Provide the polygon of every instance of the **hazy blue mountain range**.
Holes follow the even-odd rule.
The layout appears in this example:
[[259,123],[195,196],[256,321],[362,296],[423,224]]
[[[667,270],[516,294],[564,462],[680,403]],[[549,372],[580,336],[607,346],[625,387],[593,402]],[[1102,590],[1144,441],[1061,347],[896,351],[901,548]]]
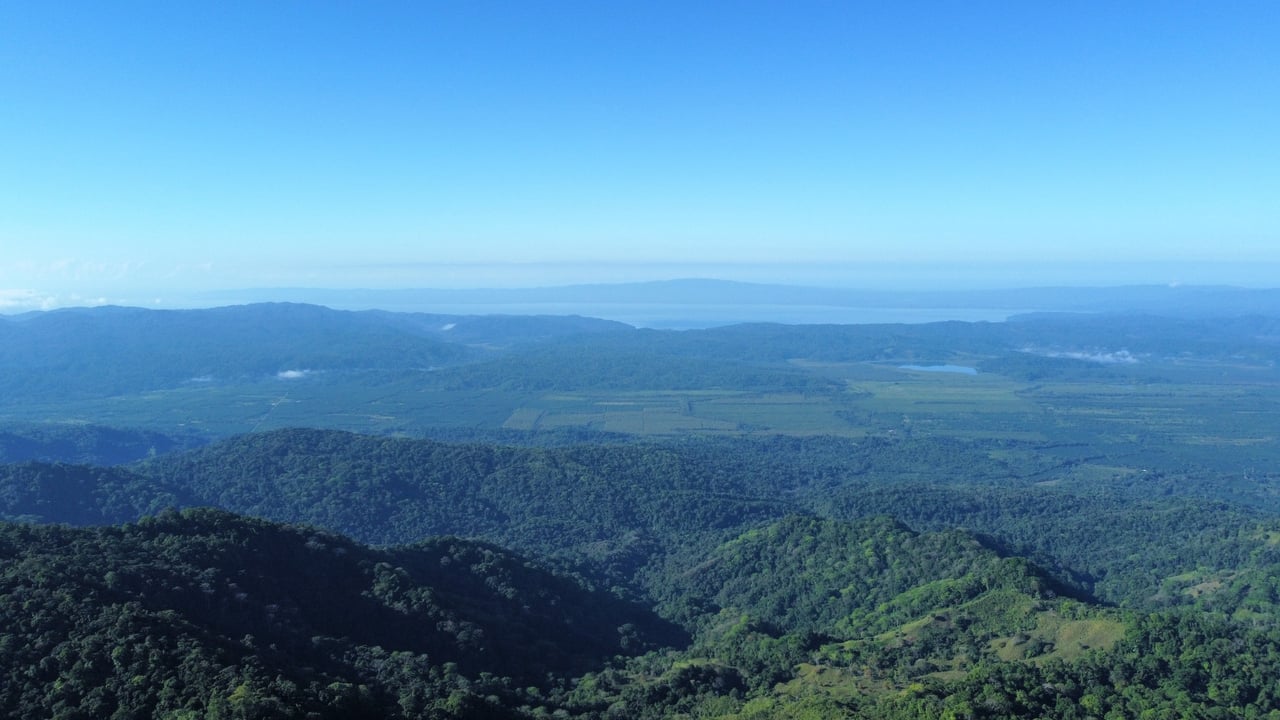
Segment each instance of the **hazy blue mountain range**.
[[66,309],[0,318],[0,398],[106,396],[234,380],[298,377],[317,371],[424,370],[486,358],[497,348],[569,334],[630,330],[626,325],[584,318],[509,318],[490,316],[464,317],[337,311],[317,306],[284,303],[224,307],[202,310],[156,310],[116,307]]
[[794,306],[902,309],[936,309],[947,308],[996,309],[1014,312],[1120,312],[1195,317],[1253,315],[1280,316],[1280,290],[1218,286],[1154,285],[1099,287],[1017,287],[1017,278],[1009,278],[1010,289],[935,291],[892,291],[813,287],[700,279],[608,284],[591,284],[541,288],[350,290],[283,288],[208,293],[201,301],[211,303],[244,303],[262,299],[308,303],[347,308],[388,308],[425,311],[435,306],[528,306],[525,312],[538,312],[537,306],[562,306],[586,308],[632,305],[701,306]]

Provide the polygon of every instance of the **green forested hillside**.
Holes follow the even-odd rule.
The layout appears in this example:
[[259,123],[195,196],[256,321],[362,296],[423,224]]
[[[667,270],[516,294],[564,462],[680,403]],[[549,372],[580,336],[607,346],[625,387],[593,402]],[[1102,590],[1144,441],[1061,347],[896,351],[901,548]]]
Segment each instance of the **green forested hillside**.
[[1265,717],[1280,701],[1280,636],[1271,624],[1255,627],[1199,614],[1118,614],[1059,596],[1051,580],[1026,563],[994,553],[960,533],[917,534],[886,518],[850,524],[792,516],[707,548],[700,564],[668,578],[672,597],[684,597],[681,613],[696,635],[691,640],[641,607],[601,594],[493,546],[451,539],[376,551],[314,528],[282,526],[209,510],[167,512],[137,524],[95,529],[0,524],[0,712],[9,717],[394,717],[768,718],[806,717],[915,718],[1104,717]]
[[[794,515],[783,520],[748,531],[699,558],[695,565],[672,571],[665,589],[670,601],[745,613],[785,632],[811,632],[830,636],[866,630],[863,618],[877,613],[877,623],[910,621],[936,607],[957,605],[995,588],[1009,589],[1035,596],[1056,596],[1064,589],[1044,575],[1026,568],[1023,562],[1003,558],[967,534],[954,531],[920,535],[888,517],[872,518],[850,523]],[[885,607],[913,589],[925,594],[900,616],[885,616]],[[939,582],[930,590],[919,589]]]
[[119,467],[107,468],[90,466],[29,462],[16,464],[0,465],[0,520],[79,525],[101,525],[131,522],[166,509],[198,504],[194,496],[180,487],[174,487]]
[[194,311],[158,311],[133,308],[69,309],[0,322],[0,395],[13,400],[49,400],[105,397],[177,387],[277,376],[281,372],[316,372],[379,368],[425,368],[462,361],[475,354],[466,347],[414,333],[364,315],[305,305],[267,304]]
[[632,331],[632,327],[624,323],[574,315],[447,315],[423,313],[402,313],[379,311],[369,311],[361,315],[373,317],[415,333],[425,333],[449,342],[475,346],[506,348],[532,344],[569,336],[585,336]]
[[1280,550],[1272,540],[1280,525],[1275,515],[1227,502],[1177,496],[1135,498],[1101,488],[1085,495],[1052,487],[1011,488],[913,483],[891,488],[858,483],[831,492],[813,505],[820,513],[845,518],[890,512],[916,529],[965,528],[993,539],[1009,552],[1027,555],[1102,600],[1129,606],[1155,607],[1192,599],[1179,592],[1170,593],[1170,580],[1191,572],[1191,577],[1208,577],[1245,568],[1280,566]]
[[564,448],[529,448],[370,437],[338,432],[295,430],[245,436],[187,453],[156,459],[138,467],[139,472],[164,483],[182,487],[205,502],[277,520],[304,520],[376,543],[402,543],[433,535],[454,534],[483,537],[546,555],[571,553],[626,563],[637,545],[656,542],[664,546],[779,514],[789,504],[773,493],[787,480],[727,473],[672,449],[647,445],[587,445]]
[[134,462],[148,457],[198,447],[205,439],[190,434],[172,435],[143,430],[128,430],[81,423],[41,423],[12,425],[0,428],[0,463],[12,463],[32,460],[100,465],[114,465]]
[[596,718],[906,718],[1268,717],[1280,711],[1280,633],[1271,623],[1253,627],[1196,612],[1161,614],[1122,613],[1061,597],[1051,579],[1021,559],[1002,557],[960,533],[916,534],[885,518],[850,524],[797,517],[759,528],[710,550],[702,563],[673,578],[673,586],[692,590],[683,609],[698,620],[695,641],[685,650],[652,653],[582,679],[565,700],[571,715]]
[[499,705],[537,699],[549,675],[573,675],[618,654],[635,653],[654,643],[680,642],[679,633],[646,611],[542,570],[496,547],[447,538],[389,551],[376,551],[314,529],[279,526],[207,509],[163,514],[135,525],[92,530],[0,524],[0,712],[9,717],[307,717],[315,711],[327,717],[413,717],[504,714]]
[[[691,639],[638,604],[591,590],[584,580],[553,575],[494,546],[447,538],[376,551],[318,529],[284,527],[209,510],[161,513],[134,525],[93,529],[5,525],[0,537],[5,572],[0,605],[7,618],[0,646],[14,672],[0,697],[8,715],[98,716],[123,706],[143,715],[381,717],[538,717],[552,711],[575,717],[953,717],[1089,717],[1081,706],[1127,712],[1243,713],[1276,709],[1272,666],[1280,654],[1266,566],[1205,579],[1176,615],[1121,614],[1097,605],[1034,566],[965,532],[918,533],[885,516],[850,522],[791,514],[771,522],[739,517],[739,528],[672,538],[691,519],[649,520],[647,540],[627,526],[614,529],[625,536],[579,548],[578,557],[601,561],[624,549],[631,561],[611,566],[614,580],[636,571],[642,600],[693,635]],[[241,446],[284,451],[287,432]],[[319,442],[386,441],[321,432],[311,442]],[[602,499],[587,493],[578,518],[585,519]],[[1215,583],[1247,600],[1233,603],[1208,586]],[[1180,593],[1193,578],[1171,579],[1165,590]],[[547,463],[566,458],[544,450],[533,456]],[[1261,547],[1274,547],[1272,534],[1253,537]],[[593,448],[607,469],[608,446]],[[649,651],[629,661],[609,658]]]
[[[78,524],[129,521],[168,506],[212,505],[280,521],[310,523],[372,543],[400,544],[444,534],[483,538],[576,567],[643,594],[668,557],[678,558],[753,524],[801,512],[848,520],[877,515],[893,516],[915,530],[969,529],[1012,554],[1029,556],[1079,591],[1134,608],[1207,601],[1188,588],[1244,582],[1243,571],[1280,565],[1280,550],[1271,540],[1280,529],[1264,494],[1241,498],[1237,487],[1152,473],[1124,480],[1076,475],[1073,463],[1026,446],[944,439],[862,440],[780,438],[708,440],[660,444],[607,443],[535,447],[371,437],[331,431],[289,430],[243,436],[193,451],[156,458],[127,470],[33,464],[5,466],[0,482],[0,511],[5,517]],[[1219,596],[1218,607],[1227,608],[1234,602]]]

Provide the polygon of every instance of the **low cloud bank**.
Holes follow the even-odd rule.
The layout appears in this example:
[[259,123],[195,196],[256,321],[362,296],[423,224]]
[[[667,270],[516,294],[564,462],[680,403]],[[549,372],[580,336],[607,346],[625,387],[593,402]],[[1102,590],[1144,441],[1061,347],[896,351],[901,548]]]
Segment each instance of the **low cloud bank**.
[[1139,359],[1127,350],[1111,351],[1062,351],[1025,348],[1022,352],[1048,357],[1082,360],[1102,364],[1139,364]]

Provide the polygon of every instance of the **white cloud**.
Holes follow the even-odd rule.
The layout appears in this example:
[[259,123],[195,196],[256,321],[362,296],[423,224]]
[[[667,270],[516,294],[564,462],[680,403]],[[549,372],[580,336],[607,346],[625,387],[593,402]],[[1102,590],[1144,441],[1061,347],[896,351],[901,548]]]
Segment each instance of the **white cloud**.
[[1032,348],[1027,348],[1022,351],[1047,357],[1082,360],[1102,364],[1137,364],[1140,360],[1127,350],[1111,351],[1067,351],[1039,350]]
[[112,302],[104,296],[90,297],[86,297],[76,293],[71,293],[68,298],[68,304],[72,306],[93,307],[106,305]]
[[306,369],[301,370],[285,370],[277,373],[277,378],[285,380],[298,379],[302,378],[310,374],[313,371]]
[[26,289],[6,289],[0,288],[0,312],[9,313],[36,310],[49,310],[59,306],[57,296],[44,294],[34,290]]

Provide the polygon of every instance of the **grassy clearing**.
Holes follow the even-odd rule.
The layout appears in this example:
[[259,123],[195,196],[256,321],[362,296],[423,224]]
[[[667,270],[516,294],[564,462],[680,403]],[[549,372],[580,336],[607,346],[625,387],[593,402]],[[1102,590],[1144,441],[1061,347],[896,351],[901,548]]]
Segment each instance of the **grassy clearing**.
[[1122,622],[1110,618],[1066,619],[1051,610],[1037,615],[1034,629],[992,639],[988,646],[1002,661],[1029,661],[1041,663],[1054,659],[1069,661],[1092,649],[1109,649],[1124,636],[1125,628]]
[[[1227,583],[1238,577],[1238,573],[1227,571],[1213,571],[1205,569],[1199,569],[1167,577],[1161,584],[1159,596],[1180,595],[1193,599],[1213,594],[1225,587]],[[1259,541],[1262,537],[1258,536]]]
[[786,683],[778,686],[777,690],[782,696],[803,697],[816,691],[837,700],[848,700],[873,692],[883,692],[891,689],[887,683],[880,681],[873,681],[847,668],[825,665],[803,663],[796,667],[795,677]]
[[1055,658],[1065,660],[1070,660],[1091,649],[1110,649],[1124,636],[1125,626],[1118,621],[1102,619],[1093,620],[1072,620],[1063,622],[1058,628],[1053,640],[1055,645],[1054,651],[1037,660],[1042,662]]

